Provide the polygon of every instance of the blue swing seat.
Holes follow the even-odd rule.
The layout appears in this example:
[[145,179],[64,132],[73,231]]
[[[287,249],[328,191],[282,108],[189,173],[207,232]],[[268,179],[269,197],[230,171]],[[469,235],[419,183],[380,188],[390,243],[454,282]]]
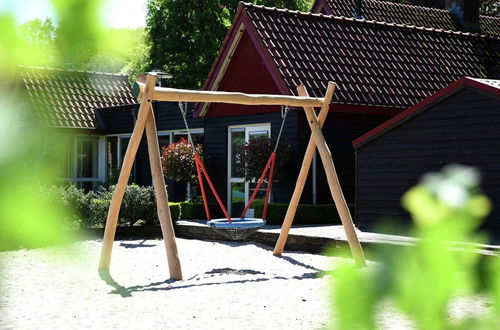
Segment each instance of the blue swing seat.
[[215,219],[207,221],[207,225],[213,230],[232,240],[242,240],[249,236],[257,231],[266,224],[266,220],[258,218],[232,218],[230,223],[227,218],[222,218],[220,219]]

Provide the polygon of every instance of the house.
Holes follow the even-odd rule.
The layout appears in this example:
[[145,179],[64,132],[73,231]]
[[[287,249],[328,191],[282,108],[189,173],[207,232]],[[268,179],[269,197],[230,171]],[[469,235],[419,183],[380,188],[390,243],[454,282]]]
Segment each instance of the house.
[[377,127],[355,140],[353,144],[356,151],[356,217],[357,225],[368,227],[381,220],[388,220],[388,217],[400,223],[408,223],[409,215],[402,209],[400,201],[402,195],[419,181],[420,176],[429,171],[438,171],[447,164],[456,163],[473,166],[479,169],[482,175],[482,191],[492,200],[493,210],[484,225],[493,232],[500,233],[500,80],[462,78]]
[[[135,122],[139,107],[133,94],[127,75],[105,73],[30,67],[20,67],[18,89],[25,93],[34,111],[34,123],[24,123],[23,125],[39,125],[52,129],[59,137],[57,146],[44,146],[40,157],[60,155],[57,159],[59,180],[67,182],[71,182],[78,187],[87,190],[95,189],[104,183],[112,184],[116,181]],[[167,145],[187,135],[176,103],[156,102],[154,106],[158,131],[160,146]],[[145,137],[139,149],[136,161],[134,165],[130,181],[142,185],[151,185],[151,178]],[[203,138],[203,125],[200,119],[188,118],[195,142],[200,143]],[[185,199],[186,185],[170,182],[169,192],[179,200]]]
[[[296,95],[296,86],[303,83],[311,96],[323,97],[328,80],[336,82],[338,87],[330,108],[331,112],[323,130],[332,152],[347,202],[355,202],[355,159],[351,141],[464,76],[483,78],[500,78],[500,37],[390,23],[285,10],[241,3],[228,33],[204,85],[205,90],[239,91],[243,92]],[[273,137],[277,135],[281,121],[279,107],[261,106],[248,106],[199,103],[194,114],[204,119],[205,135],[205,149],[212,167],[218,169],[211,177],[234,215],[242,205],[238,196],[245,195],[247,200],[253,186],[238,175],[236,157],[242,145],[254,136],[267,135]],[[289,160],[296,173],[310,133],[303,113],[300,109],[289,113],[283,136],[295,147],[297,158]],[[323,171],[313,166],[302,200],[306,203],[330,203],[331,199]],[[289,202],[295,181],[293,174],[289,180],[273,184],[273,202]]]
[[[111,181],[116,181],[123,158],[134,127],[139,108],[136,104],[131,106],[112,107],[97,109],[95,114],[101,121],[108,143],[108,166],[111,177]],[[177,103],[173,102],[158,102],[154,101],[153,106],[158,133],[158,137],[160,148],[174,142],[178,142],[181,138],[187,138],[187,134],[180,110]],[[152,185],[146,140],[145,136],[143,136],[131,174],[131,179],[128,181],[141,185]],[[170,180],[166,180],[169,200],[175,202],[187,200],[187,187],[185,183],[174,182]],[[204,144],[204,125],[202,120],[189,115],[187,119],[194,143],[199,144]],[[194,105],[191,102],[188,106],[188,111],[192,113]]]
[[24,66],[19,68],[17,88],[19,92],[25,93],[26,98],[34,112],[31,122],[23,125],[38,125],[51,129],[55,134],[61,137],[57,138],[58,145],[48,145],[44,143],[41,149],[39,157],[54,157],[57,153],[57,173],[60,180],[74,183],[78,188],[91,189],[104,182],[108,171],[106,167],[107,147],[108,142],[104,131],[94,113],[95,109],[111,107],[119,108],[123,106],[127,107],[136,103],[135,99],[132,95],[128,77],[123,75],[104,73],[54,69]]

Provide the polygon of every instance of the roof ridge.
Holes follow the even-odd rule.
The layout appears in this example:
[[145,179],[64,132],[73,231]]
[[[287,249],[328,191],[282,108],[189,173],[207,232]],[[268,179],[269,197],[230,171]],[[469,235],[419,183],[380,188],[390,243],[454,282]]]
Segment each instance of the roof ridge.
[[306,17],[321,17],[327,19],[339,19],[343,21],[365,23],[384,26],[388,26],[401,28],[443,33],[450,35],[457,35],[470,36],[480,38],[486,38],[500,40],[499,36],[476,33],[449,30],[425,27],[395,23],[384,22],[371,20],[353,18],[351,17],[329,15],[325,15],[320,13],[303,12],[296,10],[283,9],[274,7],[269,7],[262,5],[256,5],[251,3],[239,2],[246,8],[251,7],[259,9],[284,13],[295,14]]
[[128,77],[128,74],[114,73],[105,72],[93,71],[82,70],[66,69],[58,68],[42,67],[36,66],[22,65],[18,65],[19,68],[28,69],[44,70],[51,71],[78,73],[98,74],[103,75],[117,76],[124,77]]

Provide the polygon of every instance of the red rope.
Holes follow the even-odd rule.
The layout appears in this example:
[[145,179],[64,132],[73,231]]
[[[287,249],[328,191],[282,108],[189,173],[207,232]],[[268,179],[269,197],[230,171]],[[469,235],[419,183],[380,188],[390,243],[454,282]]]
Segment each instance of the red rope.
[[270,198],[270,196],[272,188],[273,177],[275,168],[276,152],[273,152],[273,156],[272,154],[273,159],[270,170],[269,175],[268,185],[265,199],[263,209],[262,218],[266,220],[267,213],[267,209]]
[[202,176],[199,162],[201,162],[198,155],[196,154],[194,155],[195,159],[195,164],[197,172],[199,184],[201,189],[204,206],[206,214],[208,220],[211,220],[211,218],[208,204],[204,187],[203,177]]
[[274,160],[276,156],[276,152],[273,152],[270,157],[263,171],[261,176],[258,181],[258,183],[242,214],[241,213],[240,219],[244,219],[247,212],[253,202],[254,199],[262,184],[266,174],[272,163],[273,164],[274,164]]
[[[195,153],[194,155],[196,163],[198,164],[210,187],[212,192],[214,195],[218,203],[229,222],[232,222],[231,218],[228,213],[225,207],[216,191],[208,174],[203,164],[203,163],[197,154]],[[204,203],[206,200],[206,196],[202,190],[202,194],[204,195]],[[209,204],[205,204],[206,209],[207,211],[208,205]]]

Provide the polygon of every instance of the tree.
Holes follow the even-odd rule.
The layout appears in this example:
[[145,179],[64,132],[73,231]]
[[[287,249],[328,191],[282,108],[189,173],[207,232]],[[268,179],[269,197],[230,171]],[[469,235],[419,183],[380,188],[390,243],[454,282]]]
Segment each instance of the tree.
[[46,18],[45,20],[37,19],[32,20],[25,23],[20,26],[20,34],[26,45],[29,53],[33,55],[29,57],[32,62],[27,64],[42,66],[51,66],[56,60],[56,56],[54,47],[54,43],[56,36],[56,29],[50,18]]
[[[206,77],[230,25],[237,8],[239,0],[148,0],[147,4],[148,8],[146,27],[150,44],[150,53],[151,69],[159,69],[171,73],[174,77],[169,81],[173,87],[186,88],[199,88]],[[253,0],[254,3],[272,6],[306,10],[312,5],[312,0]]]

